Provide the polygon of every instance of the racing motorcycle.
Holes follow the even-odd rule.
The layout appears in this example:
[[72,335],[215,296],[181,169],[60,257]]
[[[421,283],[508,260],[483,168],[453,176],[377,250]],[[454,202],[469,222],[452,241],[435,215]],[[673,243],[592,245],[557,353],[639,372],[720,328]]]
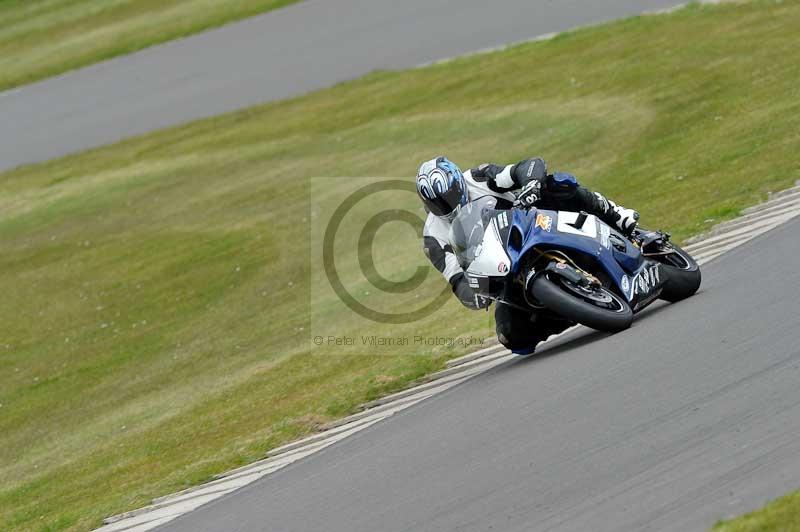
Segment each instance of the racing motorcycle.
[[569,322],[576,322],[597,330],[614,332],[629,328],[635,314],[659,298],[673,302],[689,297],[698,290],[701,280],[700,267],[689,254],[671,242],[669,233],[637,229],[628,238],[596,217],[583,212],[576,212],[515,208],[509,210],[497,209],[497,199],[486,195],[461,208],[451,225],[451,243],[472,289],[482,296],[528,311],[547,309]]

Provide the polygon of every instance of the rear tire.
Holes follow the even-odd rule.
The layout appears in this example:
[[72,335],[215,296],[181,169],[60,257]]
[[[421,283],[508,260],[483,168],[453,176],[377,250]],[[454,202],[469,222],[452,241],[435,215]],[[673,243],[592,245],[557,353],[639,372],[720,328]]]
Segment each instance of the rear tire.
[[629,305],[615,293],[603,287],[595,289],[597,296],[609,299],[613,308],[605,308],[591,302],[592,297],[582,298],[579,294],[581,289],[555,274],[552,279],[545,274],[540,276],[535,279],[531,288],[531,292],[538,302],[562,316],[597,330],[609,332],[616,332],[629,328],[633,320],[633,313]]

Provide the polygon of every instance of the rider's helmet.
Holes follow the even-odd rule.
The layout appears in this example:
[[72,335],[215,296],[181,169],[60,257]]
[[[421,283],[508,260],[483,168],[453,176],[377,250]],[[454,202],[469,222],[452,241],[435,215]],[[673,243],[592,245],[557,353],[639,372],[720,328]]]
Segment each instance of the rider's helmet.
[[451,221],[455,216],[459,207],[465,205],[468,201],[468,191],[466,182],[460,168],[445,157],[441,156],[424,163],[420,166],[416,182],[417,191],[425,206],[428,211],[441,218]]

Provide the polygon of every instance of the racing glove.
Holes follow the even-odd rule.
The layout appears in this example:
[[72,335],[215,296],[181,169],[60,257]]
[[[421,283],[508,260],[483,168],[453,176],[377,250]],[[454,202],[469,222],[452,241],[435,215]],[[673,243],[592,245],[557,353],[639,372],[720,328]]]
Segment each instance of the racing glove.
[[454,294],[458,297],[459,301],[466,307],[472,310],[488,309],[491,304],[491,300],[474,292],[469,286],[466,278],[463,273],[458,273],[450,280]]
[[541,181],[537,180],[532,180],[522,187],[514,203],[515,207],[531,208],[538,202],[541,196]]
[[614,202],[610,202],[613,206],[613,210],[619,217],[616,222],[617,227],[626,235],[631,235],[637,224],[640,216],[638,212],[612,203]]

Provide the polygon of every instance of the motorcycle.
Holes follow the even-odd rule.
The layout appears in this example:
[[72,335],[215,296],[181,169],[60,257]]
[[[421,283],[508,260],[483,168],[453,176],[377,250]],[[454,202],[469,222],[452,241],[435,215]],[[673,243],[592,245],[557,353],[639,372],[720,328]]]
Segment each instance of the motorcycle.
[[614,332],[629,328],[635,314],[658,299],[675,302],[690,296],[698,290],[702,279],[699,266],[689,254],[671,242],[669,233],[636,229],[629,238],[594,216],[583,212],[554,211],[531,208],[497,209],[497,198],[484,196],[462,207],[451,225],[451,242],[471,288],[481,296],[527,311],[548,310],[567,321],[576,322],[597,330]]

